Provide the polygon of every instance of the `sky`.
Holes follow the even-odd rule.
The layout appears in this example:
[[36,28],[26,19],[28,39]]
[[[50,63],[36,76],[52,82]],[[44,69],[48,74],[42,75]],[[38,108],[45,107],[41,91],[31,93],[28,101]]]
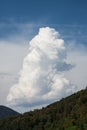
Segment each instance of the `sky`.
[[[86,70],[87,62],[87,5],[87,1],[85,0],[35,0],[6,0],[0,0],[0,105],[6,105],[18,111],[24,112],[35,108],[44,106],[62,98],[63,97],[69,95],[71,93],[64,93],[65,89],[65,86],[71,86],[71,90],[76,91],[85,88],[87,85],[87,79],[86,81],[87,73],[87,68]],[[59,92],[58,88],[53,90],[53,86],[57,85],[50,85],[51,88],[49,92],[54,94],[53,98],[49,94],[47,88],[44,87],[44,85],[48,85],[48,81],[42,85],[40,81],[44,82],[43,81],[47,75],[45,73],[45,69],[50,70],[48,62],[52,68],[53,77],[52,75],[49,79],[50,84],[53,78],[55,80],[54,84],[59,84],[55,77],[60,80],[62,85],[61,89],[61,94],[58,98],[55,91]],[[44,48],[49,54],[45,52],[48,57],[51,53],[55,52],[55,56],[57,57],[56,61],[48,58],[46,63],[41,59],[37,60],[37,55],[34,60],[35,61],[30,60],[34,56],[33,51],[35,50],[37,54],[41,54],[44,58],[44,53],[38,51],[39,44],[33,45],[32,41],[42,44],[40,47],[44,52]],[[49,38],[53,38],[53,44],[56,40],[63,41],[63,45],[53,50],[55,43],[51,47],[53,48],[48,48],[48,43],[52,44],[51,41],[47,42]],[[28,93],[28,94],[32,93],[33,96],[29,96],[25,93],[30,90],[32,92]],[[31,73],[37,71],[40,75],[36,76]],[[44,93],[40,93],[40,87],[42,86]],[[66,51],[59,51],[63,46]],[[25,82],[23,77],[28,77],[27,81]],[[29,78],[32,74],[33,83]],[[43,67],[43,63],[49,67],[47,68]],[[28,61],[28,67],[24,68]],[[55,63],[56,64],[55,71],[53,67]],[[31,75],[27,74],[27,69],[30,73]],[[35,82],[37,76],[38,78],[38,82]],[[44,36],[46,41],[42,40]],[[49,37],[45,37],[46,33]],[[57,58],[62,56],[60,60]],[[65,52],[66,52],[66,57],[64,57]],[[38,64],[35,67],[33,64]],[[31,64],[32,63],[33,69],[32,70]],[[31,98],[32,103],[29,102]],[[31,84],[28,83],[29,79]],[[19,87],[21,83],[22,87]],[[34,86],[40,86],[35,88]],[[43,72],[43,76],[42,75],[41,71]],[[31,68],[29,71],[29,66]],[[39,68],[41,70],[38,70],[38,66]],[[41,79],[40,76],[44,78]],[[22,85],[26,83],[27,85]],[[72,89],[74,85],[74,90]],[[31,85],[31,88],[28,86]],[[37,100],[35,101],[36,96]],[[41,97],[41,100],[38,99]],[[34,37],[38,37],[37,39]],[[30,56],[28,59],[28,55]],[[38,90],[37,92],[36,94],[36,90]],[[58,35],[55,34],[58,33]],[[60,44],[60,42],[57,43]],[[38,40],[39,37],[39,42]],[[58,68],[59,65],[59,70]],[[42,98],[41,95],[42,94]]]

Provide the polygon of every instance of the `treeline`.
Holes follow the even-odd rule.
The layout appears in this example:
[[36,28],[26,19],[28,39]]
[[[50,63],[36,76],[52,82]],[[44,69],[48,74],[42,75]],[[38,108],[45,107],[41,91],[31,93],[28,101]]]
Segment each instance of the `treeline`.
[[66,98],[62,99],[58,102],[56,102],[50,105],[45,108],[43,108],[40,110],[36,110],[24,113],[23,115],[19,115],[14,117],[7,118],[2,120],[0,120],[0,130],[87,130],[87,89],[83,90],[82,90],[77,93],[74,94]]

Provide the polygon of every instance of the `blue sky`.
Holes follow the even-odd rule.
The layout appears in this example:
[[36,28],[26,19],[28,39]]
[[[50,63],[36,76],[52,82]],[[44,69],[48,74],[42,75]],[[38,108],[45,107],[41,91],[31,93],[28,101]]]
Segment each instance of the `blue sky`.
[[13,20],[19,22],[36,22],[40,20],[40,19],[45,20],[46,17],[48,19],[48,23],[53,24],[80,24],[82,25],[87,23],[87,1],[85,0],[50,0],[17,0],[0,0],[0,22],[3,22]]
[[[44,26],[48,26],[53,27],[59,30],[61,35],[67,40],[67,39],[72,40],[74,36],[75,41],[76,40],[79,40],[80,43],[83,42],[83,44],[86,44],[87,34],[87,1],[85,0],[45,0],[7,0],[1,0],[0,3],[0,38],[3,39],[8,38],[10,34],[11,35],[15,35],[19,34],[23,31],[25,31],[20,26],[27,24],[34,24],[34,31],[29,33],[30,36],[32,37],[35,32],[37,33],[39,27]],[[28,32],[24,34],[27,39]]]
[[[18,82],[19,78],[20,71],[22,67],[24,57],[28,54],[29,42],[35,35],[37,35],[39,28],[48,26],[56,29],[59,33],[62,39],[64,39],[66,45],[68,49],[67,50],[67,61],[75,65],[74,69],[70,70],[70,72],[65,73],[65,76],[74,84],[75,84],[80,87],[80,89],[84,88],[84,86],[87,86],[87,50],[87,0],[0,0],[0,104],[6,105],[6,98],[8,94],[10,89],[14,84]],[[16,107],[12,107],[16,109],[16,110],[23,111],[29,110],[29,108],[27,108],[20,106],[20,108]]]

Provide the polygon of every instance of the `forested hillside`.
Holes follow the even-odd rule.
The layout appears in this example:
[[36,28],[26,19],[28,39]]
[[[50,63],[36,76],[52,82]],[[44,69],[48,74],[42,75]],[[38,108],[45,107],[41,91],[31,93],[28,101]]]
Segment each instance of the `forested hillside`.
[[27,112],[22,115],[17,116],[4,119],[5,120],[0,120],[0,130],[87,130],[87,89],[83,90],[82,90],[64,99],[61,99],[61,101],[56,102],[50,105],[45,108],[42,108],[41,110],[37,110],[39,109],[33,111]]

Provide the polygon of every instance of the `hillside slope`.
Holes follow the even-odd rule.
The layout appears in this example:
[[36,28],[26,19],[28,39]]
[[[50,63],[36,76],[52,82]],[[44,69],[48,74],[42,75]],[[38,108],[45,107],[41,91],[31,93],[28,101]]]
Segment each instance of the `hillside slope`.
[[0,105],[0,119],[3,118],[5,118],[11,116],[17,115],[19,114],[15,111],[7,107]]
[[45,108],[42,108],[41,110],[37,110],[39,109],[33,111],[27,112],[22,115],[17,116],[12,118],[5,119],[0,121],[0,130],[87,130],[87,89],[83,90],[82,90],[77,93],[70,96],[58,102],[56,102],[50,105]]

